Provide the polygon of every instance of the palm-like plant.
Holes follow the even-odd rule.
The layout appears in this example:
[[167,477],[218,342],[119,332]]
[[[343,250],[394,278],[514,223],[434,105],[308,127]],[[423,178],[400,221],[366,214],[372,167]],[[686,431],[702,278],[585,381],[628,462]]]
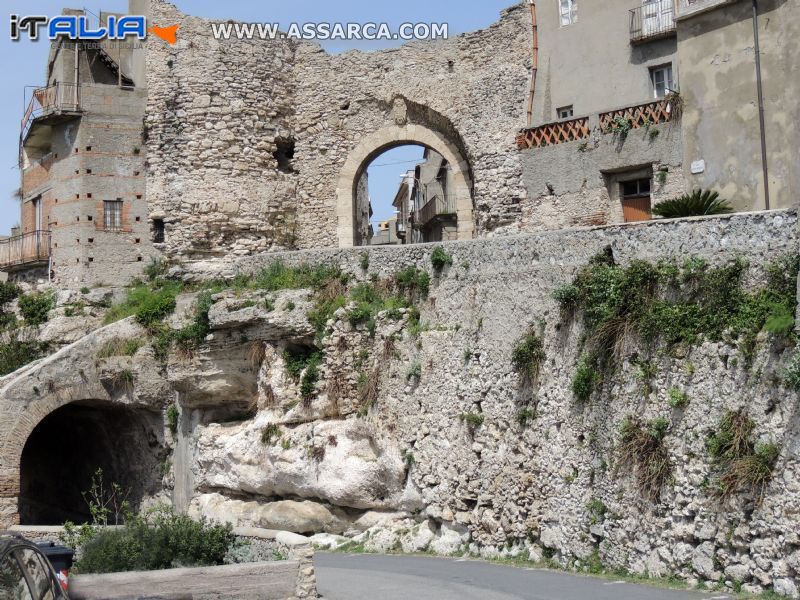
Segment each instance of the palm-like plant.
[[732,213],[733,209],[727,201],[720,199],[718,193],[707,190],[698,189],[689,194],[662,202],[653,207],[652,211],[654,215],[666,218],[675,218]]

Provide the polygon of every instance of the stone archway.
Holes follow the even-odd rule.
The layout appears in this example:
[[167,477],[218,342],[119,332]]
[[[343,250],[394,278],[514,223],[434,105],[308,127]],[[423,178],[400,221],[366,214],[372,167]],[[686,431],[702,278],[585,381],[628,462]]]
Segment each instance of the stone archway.
[[362,139],[350,153],[341,171],[337,187],[337,238],[339,247],[351,247],[355,245],[355,230],[356,226],[355,207],[356,188],[363,172],[373,159],[385,151],[394,147],[411,144],[424,146],[442,155],[453,168],[457,217],[457,239],[462,240],[472,239],[474,235],[472,184],[469,165],[457,146],[440,133],[421,124],[407,123],[387,126]]
[[[162,457],[164,428],[162,415],[164,391],[160,385],[138,386],[139,373],[155,371],[155,362],[148,358],[136,363],[113,364],[114,358],[103,361],[97,359],[98,350],[112,340],[140,338],[144,332],[131,318],[97,330],[42,360],[0,379],[0,467],[0,530],[19,523],[23,488],[23,460],[32,460],[28,465],[45,465],[51,476],[70,477],[69,463],[60,470],[56,462],[70,453],[58,454],[58,448],[48,448],[48,428],[64,426],[82,429],[87,436],[99,426],[106,431],[99,431],[93,447],[84,440],[73,441],[78,446],[93,449],[96,459],[104,452],[117,450],[116,440],[135,438],[135,444],[152,454],[144,464],[151,471]],[[137,385],[136,390],[125,390],[108,377],[113,373],[129,367]],[[123,465],[127,456],[123,453],[110,462],[88,465],[93,468]],[[155,486],[148,483],[141,495],[148,495]],[[28,446],[31,439],[38,447]],[[46,464],[52,456],[53,465]]]

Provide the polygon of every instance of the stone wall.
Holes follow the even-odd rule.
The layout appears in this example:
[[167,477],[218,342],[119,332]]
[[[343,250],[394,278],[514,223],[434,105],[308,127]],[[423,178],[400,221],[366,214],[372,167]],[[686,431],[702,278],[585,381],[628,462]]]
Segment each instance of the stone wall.
[[[579,229],[464,242],[369,249],[324,249],[177,265],[170,274],[192,282],[258,272],[277,259],[291,265],[328,263],[351,275],[351,283],[387,280],[412,265],[433,275],[428,296],[417,300],[421,327],[407,309],[378,314],[373,327],[349,319],[350,305],[337,310],[320,342],[307,315],[317,302],[312,290],[227,290],[215,295],[209,314],[211,333],[193,352],[173,352],[159,369],[148,346],[137,353],[132,391],[106,399],[154,408],[176,403],[180,412],[175,434],[165,428],[165,439],[176,454],[170,472],[164,475],[164,494],[181,499],[190,512],[248,527],[264,527],[320,534],[320,544],[358,544],[373,550],[429,550],[444,554],[467,551],[486,556],[520,554],[578,569],[596,565],[756,591],[770,587],[789,595],[796,594],[800,569],[800,541],[793,526],[800,506],[797,394],[780,383],[795,349],[766,335],[759,336],[750,367],[735,341],[703,342],[679,348],[658,347],[646,355],[654,369],[644,392],[636,358],[648,352],[634,338],[591,402],[579,403],[571,390],[585,332],[579,320],[565,319],[552,294],[598,253],[610,253],[619,265],[701,258],[718,267],[738,258],[750,264],[742,284],[752,290],[765,285],[767,266],[780,257],[797,253],[797,214],[790,210]],[[14,516],[19,451],[36,421],[63,404],[82,398],[105,398],[96,378],[113,368],[113,361],[84,370],[84,378],[64,375],[66,366],[94,360],[97,346],[111,338],[141,333],[124,321],[90,335],[52,357],[4,379],[2,413],[11,416],[0,429],[0,489],[4,521]],[[704,444],[727,410],[744,409],[755,424],[754,438],[780,447],[774,474],[759,505],[740,495],[723,505],[709,490],[714,471]],[[663,418],[668,425],[664,441],[673,474],[656,501],[643,497],[632,473],[619,466],[620,425],[632,413],[646,420]],[[536,382],[527,381],[512,365],[512,348],[532,328],[543,338],[545,357]],[[317,348],[324,354],[311,394],[291,375],[285,352]],[[170,321],[175,328],[192,320],[194,295],[185,295]],[[437,272],[431,267],[431,252],[440,245],[452,256],[452,264]],[[687,392],[689,405],[674,409],[667,400],[673,387]],[[30,395],[31,382],[38,384],[40,395]]]
[[[167,220],[165,250],[170,256],[198,258],[285,248],[336,247],[340,242],[340,211],[352,215],[352,195],[364,166],[382,150],[406,142],[432,145],[463,173],[464,238],[515,220],[521,195],[519,158],[513,143],[515,133],[525,124],[525,98],[529,79],[531,26],[528,8],[521,4],[506,10],[498,23],[487,29],[443,41],[407,44],[400,48],[367,53],[352,51],[332,57],[315,44],[278,41],[214,41],[210,22],[181,14],[174,6],[160,0],[152,0],[151,15],[154,23],[182,23],[176,46],[168,46],[159,40],[148,40],[148,192],[151,217]],[[359,162],[350,174],[345,163],[359,143],[380,132]],[[294,144],[290,170],[281,170],[274,155],[282,144]],[[424,128],[429,135],[416,134],[414,126]],[[338,199],[340,187],[347,191]]]
[[[326,378],[341,369],[353,373],[378,368],[381,392],[367,416],[358,419],[358,394],[354,390],[333,404],[326,387],[307,410],[297,404],[297,391],[281,378],[280,344],[265,358],[260,376],[277,394],[276,404],[261,404],[256,419],[240,424],[199,427],[195,468],[195,508],[215,516],[227,515],[249,524],[294,521],[296,527],[357,536],[349,539],[377,551],[397,548],[447,553],[468,549],[487,556],[521,552],[580,568],[599,560],[603,565],[655,576],[669,575],[755,590],[770,587],[792,595],[798,583],[800,539],[789,533],[800,500],[796,395],[777,384],[792,352],[763,340],[750,370],[734,344],[704,342],[677,356],[661,351],[651,358],[657,366],[650,394],[642,394],[633,350],[607,385],[608,395],[582,407],[569,391],[578,360],[582,326],[562,325],[558,307],[551,294],[607,246],[621,265],[638,258],[654,262],[700,257],[718,266],[738,257],[751,263],[745,286],[763,285],[765,264],[797,250],[796,213],[774,212],[561,232],[444,245],[454,260],[434,281],[430,297],[422,307],[422,321],[430,326],[415,342],[399,326],[379,321],[375,339],[343,322],[336,323],[327,345]],[[713,476],[704,440],[726,411],[744,408],[756,423],[756,437],[782,447],[774,476],[761,506],[747,508],[745,500],[721,507],[705,483]],[[616,468],[620,424],[628,414],[670,420],[666,443],[674,469],[673,480],[655,504],[641,497],[631,474]],[[330,262],[360,277],[387,277],[409,264],[427,268],[433,244],[395,249],[370,249],[369,273],[361,272],[361,251],[323,251],[245,258],[226,273],[254,272],[277,257],[291,264]],[[527,386],[510,364],[513,345],[532,326],[542,333],[547,357],[536,387]],[[672,387],[684,388],[692,401],[684,411],[673,410],[666,400]],[[281,436],[265,449],[257,442],[265,425],[277,423]],[[382,359],[385,340],[400,331],[393,358]],[[208,265],[193,265],[187,277],[224,273]],[[472,431],[460,416],[471,412],[482,415],[483,423]],[[517,422],[523,408],[536,415],[524,426]],[[605,512],[599,518],[588,506],[595,499]],[[342,544],[342,538],[319,536],[320,543]],[[233,312],[228,319],[242,323],[242,313]],[[346,385],[355,389],[355,373]],[[419,364],[419,380],[411,374]]]

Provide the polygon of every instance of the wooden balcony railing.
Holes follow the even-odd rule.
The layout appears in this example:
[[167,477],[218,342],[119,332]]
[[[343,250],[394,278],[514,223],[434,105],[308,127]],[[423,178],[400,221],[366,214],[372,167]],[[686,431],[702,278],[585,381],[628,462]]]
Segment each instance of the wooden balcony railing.
[[425,227],[429,223],[439,216],[456,214],[456,200],[448,195],[444,197],[437,195],[430,200],[420,209],[418,217],[418,222],[421,227]]
[[18,267],[46,262],[50,256],[50,241],[51,235],[50,231],[40,230],[0,240],[0,269],[5,270],[14,267]]
[[522,130],[517,136],[516,140],[518,148],[522,149],[542,147],[588,138],[590,134],[589,121],[588,117],[584,117],[565,121],[556,122]]
[[618,127],[621,122],[626,122],[630,125],[625,129],[635,129],[672,121],[673,113],[669,101],[663,99],[649,103],[606,112],[600,114],[600,127],[603,133],[612,133]]
[[58,83],[48,87],[40,88],[34,90],[21,122],[21,137],[24,141],[34,120],[40,117],[59,112],[76,112],[80,110],[80,85],[72,83]]
[[674,0],[649,0],[649,1],[630,11],[630,42],[633,44],[675,35],[676,29],[674,10]]

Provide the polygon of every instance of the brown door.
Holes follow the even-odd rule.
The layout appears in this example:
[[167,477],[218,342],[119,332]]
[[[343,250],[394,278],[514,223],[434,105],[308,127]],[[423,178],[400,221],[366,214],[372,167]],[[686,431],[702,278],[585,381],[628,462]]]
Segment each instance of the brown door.
[[651,199],[649,195],[644,197],[631,197],[622,199],[623,214],[625,222],[633,222],[650,220],[652,216],[651,209]]

